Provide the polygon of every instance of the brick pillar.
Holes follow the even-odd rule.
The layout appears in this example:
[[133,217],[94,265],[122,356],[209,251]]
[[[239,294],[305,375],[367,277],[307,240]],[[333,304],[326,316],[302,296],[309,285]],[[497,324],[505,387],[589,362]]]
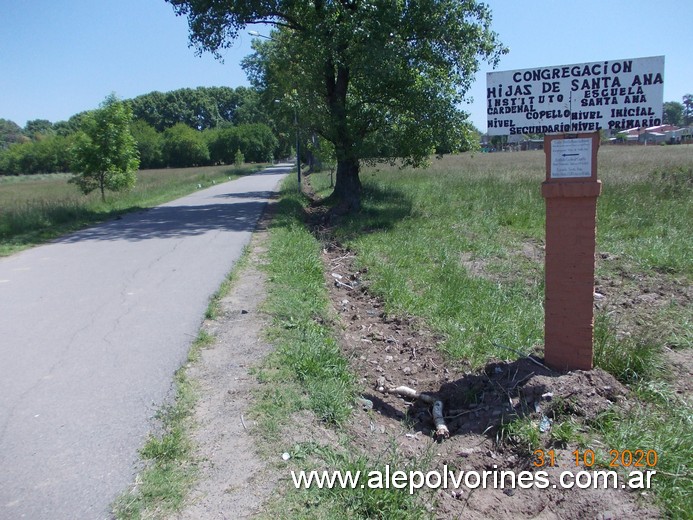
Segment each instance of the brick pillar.
[[541,187],[546,204],[545,312],[545,363],[556,370],[591,370],[593,359],[593,306],[596,230],[596,203],[601,191],[601,182],[596,179],[596,157],[600,137],[588,134],[593,143],[591,177],[567,178],[553,178],[551,174],[551,140],[565,138],[561,136],[546,136],[545,141],[545,151],[547,155],[547,179]]

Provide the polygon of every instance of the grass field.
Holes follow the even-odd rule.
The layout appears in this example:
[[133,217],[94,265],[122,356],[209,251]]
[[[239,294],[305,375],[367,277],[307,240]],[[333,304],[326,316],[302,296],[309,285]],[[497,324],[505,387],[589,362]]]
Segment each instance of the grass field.
[[[268,258],[269,294],[266,310],[274,319],[270,337],[277,347],[258,374],[266,390],[258,399],[255,415],[267,453],[282,453],[288,446],[277,446],[296,411],[309,410],[317,419],[341,432],[333,448],[302,444],[292,447],[292,463],[296,468],[373,469],[387,464],[421,468],[425,460],[403,460],[394,447],[376,456],[358,452],[343,431],[350,420],[361,374],[354,374],[339,347],[340,328],[329,308],[321,259],[322,238],[339,241],[355,253],[358,266],[366,275],[369,291],[381,299],[387,315],[414,317],[442,339],[440,346],[453,364],[463,361],[476,368],[513,355],[494,346],[501,343],[524,353],[543,354],[543,273],[544,201],[539,187],[545,176],[544,152],[449,155],[422,171],[381,165],[362,169],[364,196],[362,213],[336,221],[326,237],[315,236],[306,228],[302,208],[308,202],[297,195],[293,178],[287,179],[275,220],[271,224]],[[597,241],[597,290],[606,294],[606,301],[596,305],[595,363],[630,388],[633,407],[606,413],[587,425],[567,427],[557,433],[569,443],[580,437],[587,446],[600,445],[619,450],[655,449],[659,455],[655,492],[656,502],[671,518],[693,518],[690,497],[693,493],[693,408],[690,399],[693,385],[685,370],[672,365],[672,358],[683,359],[689,371],[693,354],[693,150],[690,146],[604,147],[599,151],[599,176],[604,185],[598,204]],[[143,172],[135,192],[111,197],[104,207],[96,196],[84,197],[62,177],[0,178],[0,251],[10,252],[79,226],[135,208],[155,204],[238,173],[226,167]],[[289,491],[270,505],[265,517],[338,518],[420,518],[431,516],[418,499],[398,492]],[[538,432],[527,420],[507,428],[516,442],[531,445]],[[311,183],[320,195],[328,194],[329,176],[313,173]]]
[[[382,165],[362,169],[364,196],[362,213],[341,219],[329,234],[356,253],[357,266],[367,273],[369,291],[381,297],[387,315],[416,317],[444,339],[441,346],[451,360],[465,360],[475,367],[513,354],[495,347],[499,342],[525,353],[543,353],[543,267],[544,203],[539,186],[545,177],[544,152],[525,152],[450,156],[433,162],[428,170],[401,169]],[[693,307],[690,303],[693,277],[693,150],[690,146],[648,147],[604,147],[599,151],[599,176],[604,185],[598,205],[597,289],[607,293],[607,303],[596,308],[595,363],[629,386],[639,405],[629,411],[605,415],[579,434],[615,449],[653,448],[660,454],[657,503],[674,518],[692,517],[693,409],[690,402],[691,385],[686,376],[671,365],[668,354],[679,353],[690,362],[693,345]],[[303,227],[296,197],[287,190],[284,195],[284,209],[273,229],[270,308],[280,329],[292,331],[280,350],[281,360],[269,364],[274,394],[262,400],[261,413],[276,418],[302,408],[312,409],[319,417],[335,420],[335,415],[323,415],[313,401],[323,402],[328,368],[339,366],[339,381],[349,381],[342,364],[334,356],[334,340],[313,341],[312,336],[332,338],[322,302],[312,309],[291,304],[310,288],[311,301],[320,302],[320,274],[313,274],[320,242]],[[319,495],[309,498],[292,495],[288,506],[309,503],[327,519],[338,510],[361,511],[353,517],[368,518],[375,500],[401,518],[416,518],[421,512],[413,503],[387,503],[387,497]],[[355,389],[343,384],[330,402],[331,410],[349,408]],[[310,181],[319,194],[328,195],[328,175],[314,174]],[[340,466],[347,469],[361,460],[355,455]],[[282,380],[292,391],[283,393]],[[314,374],[318,385],[305,375]],[[336,422],[345,421],[341,411]],[[315,332],[317,315],[321,324]]]
[[18,176],[0,176],[0,256],[7,255],[32,245],[38,244],[67,232],[135,209],[149,207],[168,201],[195,191],[199,185],[206,187],[215,182],[220,182],[256,171],[263,165],[245,165],[244,167],[224,166],[178,169],[145,170],[138,173],[137,185],[132,191],[125,193],[107,193],[106,203],[101,202],[99,193],[94,192],[87,196],[83,195],[76,186],[68,183],[71,174],[61,174]]

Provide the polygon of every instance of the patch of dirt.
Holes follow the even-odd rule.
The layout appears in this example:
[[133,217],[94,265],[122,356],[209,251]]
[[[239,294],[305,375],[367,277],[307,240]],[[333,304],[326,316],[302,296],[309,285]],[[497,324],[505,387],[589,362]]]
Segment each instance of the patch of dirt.
[[659,314],[667,307],[690,308],[693,304],[693,286],[682,279],[677,279],[654,272],[634,274],[621,267],[619,258],[609,253],[597,254],[597,262],[601,262],[607,266],[606,273],[595,280],[595,310],[608,314],[611,322],[616,328],[618,337],[665,338],[667,342],[664,349],[664,355],[672,386],[679,395],[689,400],[693,397],[693,350],[684,348],[677,344],[674,336],[670,335],[668,324],[663,321]]
[[[644,273],[633,274],[621,269],[616,264],[615,268],[609,268],[606,274],[595,280],[595,308],[607,312],[623,334],[639,332],[656,322],[656,314],[664,307],[671,305],[685,307],[693,304],[693,286],[682,281],[654,273]],[[618,257],[606,253],[598,255],[597,261],[607,264],[618,261]]]
[[693,353],[692,349],[678,350],[666,348],[665,351],[665,357],[670,365],[672,374],[671,383],[677,394],[681,396],[683,400],[690,404],[693,404]]
[[[503,435],[503,425],[518,417],[528,418],[539,428],[542,422],[549,425],[541,435],[542,446],[555,448],[557,466],[543,468],[553,483],[558,482],[558,474],[566,469],[575,472],[585,469],[574,465],[573,446],[552,445],[549,438],[551,422],[570,416],[579,421],[587,421],[613,406],[629,406],[629,391],[610,375],[598,369],[588,372],[556,373],[544,366],[540,358],[528,357],[512,362],[494,361],[473,374],[464,363],[450,361],[436,347],[443,339],[426,330],[414,318],[387,316],[380,301],[369,293],[361,272],[354,268],[354,253],[332,243],[323,250],[325,276],[333,306],[342,327],[341,345],[360,381],[363,399],[349,429],[358,446],[367,454],[383,453],[394,443],[402,456],[426,462],[426,467],[418,470],[441,469],[488,471],[497,470],[532,471],[532,457],[507,442],[498,442],[497,436]],[[435,495],[435,513],[438,518],[658,518],[660,512],[649,504],[646,495],[622,490],[550,489],[515,489],[438,490]],[[401,397],[387,390],[403,384],[442,401],[450,437],[438,444],[433,438],[435,429],[429,403]],[[538,257],[533,248],[524,255]]]
[[252,392],[260,385],[250,372],[272,349],[263,339],[263,329],[266,325],[266,318],[257,308],[265,297],[265,274],[258,267],[267,235],[263,223],[251,242],[250,261],[234,284],[231,291],[221,302],[222,314],[218,319],[204,323],[204,329],[217,338],[210,347],[202,349],[200,361],[187,366],[187,375],[197,386],[201,397],[195,406],[192,436],[195,447],[195,457],[200,460],[198,477],[180,513],[170,518],[198,520],[234,518],[249,518],[259,512],[277,484],[277,471],[273,472],[256,452],[255,443],[250,432],[253,425],[248,416]]

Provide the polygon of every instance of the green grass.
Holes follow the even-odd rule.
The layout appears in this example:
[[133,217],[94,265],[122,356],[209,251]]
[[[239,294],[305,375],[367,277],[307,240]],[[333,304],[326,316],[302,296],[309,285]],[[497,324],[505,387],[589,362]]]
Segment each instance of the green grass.
[[[545,176],[543,151],[522,153],[466,155],[435,160],[429,170],[420,171],[383,166],[364,169],[364,209],[360,215],[342,221],[335,233],[337,238],[359,253],[359,262],[368,268],[372,291],[384,299],[389,313],[419,315],[447,338],[445,348],[453,357],[470,359],[475,365],[485,362],[493,340],[528,351],[543,343],[543,265],[535,257],[543,240],[545,211],[539,187]],[[680,180],[690,174],[691,154],[687,147],[627,148],[606,147],[600,151],[600,171],[605,186],[598,208],[598,249],[621,257],[628,268],[681,276],[688,282],[693,278],[693,244],[688,223],[693,222],[693,183]],[[327,179],[317,175],[315,183],[322,188]]]
[[[291,488],[281,501],[271,501],[267,510],[261,514],[259,518],[324,519],[340,520],[346,518],[360,520],[415,520],[436,518],[432,511],[435,498],[430,491],[424,500],[418,500],[405,489],[386,488],[380,489],[363,489],[359,486],[343,489],[338,486],[330,489],[314,486],[309,489],[295,489],[291,480]],[[420,457],[404,458],[394,449],[385,450],[382,454],[366,456],[344,446],[336,447],[327,447],[308,442],[293,447],[292,460],[296,461],[293,465],[294,469],[319,470],[350,472],[352,476],[360,474],[360,483],[366,483],[370,472],[386,473],[386,465],[401,471],[419,471],[429,463],[430,453]],[[429,502],[429,510],[424,506],[424,502]],[[426,490],[422,489],[419,494],[427,494]]]
[[341,353],[330,326],[319,244],[303,225],[300,211],[301,203],[289,178],[284,184],[282,198],[270,228],[268,263],[269,292],[266,308],[273,321],[269,336],[277,348],[268,358],[260,375],[261,379],[272,384],[287,384],[295,394],[301,393],[300,399],[288,400],[270,388],[262,400],[263,415],[267,421],[275,424],[266,426],[271,432],[294,411],[303,408],[312,410],[319,419],[328,423],[338,424],[349,418],[355,394],[354,379],[348,368],[348,363]]
[[667,389],[660,384],[648,384],[636,388],[644,404],[636,407],[628,413],[609,412],[598,418],[592,427],[601,435],[607,448],[621,451],[626,450],[654,450],[658,453],[657,473],[653,481],[656,497],[671,518],[693,518],[693,506],[690,501],[693,494],[693,412],[690,406],[682,402]]
[[[509,355],[492,347],[494,341],[525,352],[541,352],[543,340],[543,265],[540,254],[543,242],[545,213],[539,185],[545,178],[544,152],[466,155],[434,160],[430,169],[420,171],[383,166],[362,169],[364,189],[363,212],[339,221],[334,236],[357,253],[359,267],[366,268],[370,290],[384,300],[387,313],[420,317],[426,325],[445,338],[443,347],[452,359],[465,360],[478,367],[495,357]],[[597,437],[614,449],[661,449],[667,456],[661,470],[667,474],[656,482],[655,492],[659,504],[673,517],[691,517],[691,404],[675,398],[666,381],[670,380],[662,348],[691,349],[693,309],[673,300],[656,308],[645,307],[643,315],[631,316],[636,325],[624,333],[619,322],[604,313],[597,313],[595,328],[595,362],[637,392],[638,405],[616,417],[604,416],[586,433],[568,417],[557,418],[551,440],[558,445]],[[617,260],[597,263],[599,279],[621,279],[637,290],[639,280],[646,279],[667,287],[690,286],[693,276],[693,243],[690,226],[693,221],[693,154],[690,146],[666,147],[603,147],[599,153],[599,176],[605,185],[598,203],[597,250]],[[539,444],[535,427],[527,417],[503,426],[499,435],[527,452]],[[319,193],[326,193],[328,177],[319,173],[311,180]]]
[[[119,520],[135,520],[143,518],[159,517],[166,513],[170,513],[180,509],[195,478],[196,468],[192,454],[193,446],[189,433],[189,418],[193,410],[197,397],[194,386],[187,377],[184,367],[177,371],[175,378],[176,394],[173,403],[164,407],[158,412],[157,417],[161,424],[161,432],[156,435],[152,434],[140,451],[141,458],[145,461],[146,467],[138,476],[135,486],[132,490],[120,496],[114,505],[114,513]],[[191,350],[190,360],[196,357],[195,351],[210,341],[208,337],[200,335]]]
[[81,194],[76,186],[68,184],[70,174],[60,174],[4,177],[0,175],[0,256],[11,254],[24,248],[39,244],[63,234],[118,215],[133,210],[154,206],[196,191],[198,185],[205,187],[256,171],[262,165],[248,165],[240,169],[230,166],[177,169],[145,170],[138,173],[137,185],[132,191],[125,193],[108,193],[106,203],[101,202],[100,195],[95,192],[87,196]]

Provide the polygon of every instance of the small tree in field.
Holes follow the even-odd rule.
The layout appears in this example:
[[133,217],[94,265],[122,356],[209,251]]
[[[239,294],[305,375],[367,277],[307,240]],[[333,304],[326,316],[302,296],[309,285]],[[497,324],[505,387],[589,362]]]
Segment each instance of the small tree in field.
[[112,93],[102,104],[100,108],[87,115],[82,124],[75,149],[73,169],[77,175],[69,182],[76,183],[85,195],[96,189],[100,189],[102,201],[105,201],[105,190],[116,191],[125,191],[134,187],[136,180],[136,172],[139,167],[139,157],[136,142],[130,130],[132,111]]

